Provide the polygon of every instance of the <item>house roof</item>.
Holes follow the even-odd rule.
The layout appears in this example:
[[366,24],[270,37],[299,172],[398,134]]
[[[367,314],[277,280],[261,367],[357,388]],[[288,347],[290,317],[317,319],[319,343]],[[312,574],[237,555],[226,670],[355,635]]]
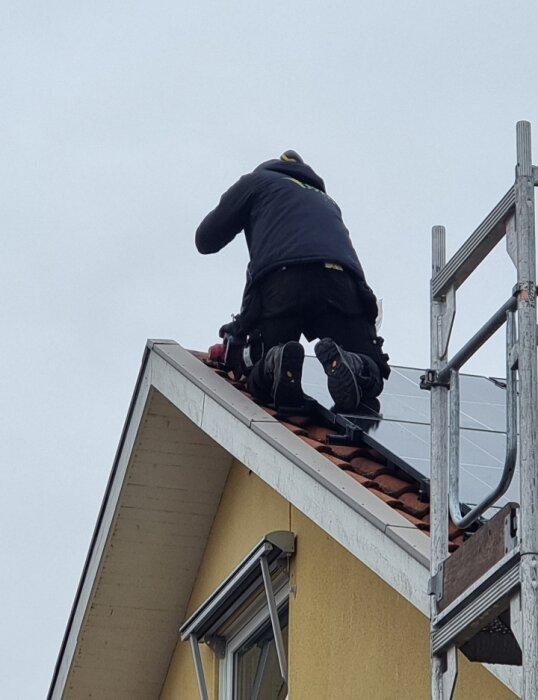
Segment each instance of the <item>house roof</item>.
[[[351,444],[347,445],[336,444],[330,440],[336,433],[335,425],[323,420],[323,413],[311,411],[294,415],[280,413],[273,407],[261,405],[264,409],[303,441],[328,459],[350,477],[369,490],[389,506],[395,509],[420,530],[429,533],[430,527],[430,511],[429,494],[424,492],[423,482],[414,478],[412,469],[407,472],[390,461],[390,457],[381,451],[367,445]],[[218,363],[211,362],[205,353],[193,353],[203,362],[253,401],[256,401],[248,392],[245,383],[234,379],[232,372],[227,372],[220,368]],[[450,521],[449,528],[449,550],[454,551],[464,540],[464,533]]]
[[[246,466],[428,616],[430,603],[426,592],[429,566],[428,505],[419,496],[417,482],[391,465],[382,455],[369,448],[327,444],[327,427],[311,416],[280,416],[270,409],[257,405],[241,387],[171,340],[148,341],[142,365],[51,684],[49,698],[67,698],[113,691],[116,699],[158,696],[186,613],[187,604],[230,466],[235,458]],[[513,689],[518,682],[510,670],[495,673]],[[452,529],[452,544],[456,547],[462,534]]]

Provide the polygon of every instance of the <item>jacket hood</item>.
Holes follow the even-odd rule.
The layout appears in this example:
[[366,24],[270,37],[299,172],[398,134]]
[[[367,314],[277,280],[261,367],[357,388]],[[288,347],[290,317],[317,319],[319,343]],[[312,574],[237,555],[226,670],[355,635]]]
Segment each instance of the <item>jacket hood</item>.
[[326,192],[324,181],[315,172],[311,167],[304,163],[288,161],[283,161],[279,159],[272,159],[261,164],[255,168],[254,172],[261,170],[268,170],[278,172],[297,179],[322,191]]

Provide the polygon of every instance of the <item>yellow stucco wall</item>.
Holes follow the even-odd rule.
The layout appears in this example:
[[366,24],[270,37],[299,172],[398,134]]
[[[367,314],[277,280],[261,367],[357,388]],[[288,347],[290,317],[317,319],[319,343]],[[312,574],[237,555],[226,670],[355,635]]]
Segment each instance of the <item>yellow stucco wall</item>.
[[[255,475],[236,462],[232,466],[213,525],[196,582],[190,599],[186,618],[196,610],[199,606],[230,572],[267,533],[277,530],[290,530],[290,505]],[[179,642],[173,657],[160,700],[197,700],[199,696],[191,652],[188,644]],[[200,648],[210,700],[218,700],[218,663],[212,652],[203,644]]]
[[[291,526],[297,537],[297,549],[292,568],[292,583],[297,589],[290,606],[289,690],[291,700],[427,700],[429,693],[428,621],[425,617],[375,574],[352,556],[310,520],[293,508]],[[456,700],[506,700],[516,697],[479,664],[472,664],[460,655]]]
[[[259,540],[269,531],[289,528],[297,535],[297,550],[292,562],[289,625],[289,699],[295,700],[428,700],[429,690],[428,622],[422,614],[319,528],[240,464],[233,465],[227,482],[189,605],[188,615],[192,613]],[[480,665],[470,663],[460,655],[456,700],[509,700],[516,697]],[[197,700],[198,693],[190,649],[186,643],[178,643],[160,700]],[[211,700],[217,700],[218,663],[211,651],[202,645],[201,650]]]

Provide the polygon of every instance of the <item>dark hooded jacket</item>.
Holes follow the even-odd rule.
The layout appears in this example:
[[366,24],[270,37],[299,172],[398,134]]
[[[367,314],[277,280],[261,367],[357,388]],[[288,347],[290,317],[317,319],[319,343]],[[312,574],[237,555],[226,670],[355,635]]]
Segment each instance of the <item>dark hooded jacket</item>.
[[250,256],[243,304],[244,308],[250,299],[253,284],[266,274],[279,267],[317,262],[331,262],[339,264],[355,276],[367,316],[373,323],[377,314],[376,298],[366,282],[364,274],[338,206],[326,193],[323,180],[306,164],[275,159],[260,164],[253,172],[242,177],[223,194],[217,207],[206,216],[196,231],[196,246],[199,252],[205,254],[217,252],[231,241],[240,231],[244,230]]

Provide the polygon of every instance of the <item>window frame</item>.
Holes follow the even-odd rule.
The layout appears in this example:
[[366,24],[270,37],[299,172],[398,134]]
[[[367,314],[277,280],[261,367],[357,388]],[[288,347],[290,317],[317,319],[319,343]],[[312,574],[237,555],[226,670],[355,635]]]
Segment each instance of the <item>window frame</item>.
[[[285,530],[269,532],[221,583],[192,615],[184,622],[179,631],[181,640],[190,642],[194,666],[201,700],[208,700],[207,684],[199,648],[200,643],[207,643],[218,658],[223,659],[226,654],[227,639],[231,639],[238,623],[243,619],[243,624],[254,615],[255,604],[259,606],[259,611],[267,612],[273,632],[281,677],[287,680],[287,661],[281,632],[278,608],[279,604],[275,596],[280,594],[281,587],[286,589],[285,597],[289,597],[289,561],[295,551],[295,536],[293,532]],[[232,688],[232,694],[224,695],[222,700],[230,700],[234,697]]]
[[[236,700],[235,673],[235,656],[237,652],[246,642],[250,638],[269,623],[271,624],[270,612],[265,593],[263,588],[254,601],[223,635],[226,640],[224,655],[220,662],[219,669],[219,700]],[[273,582],[275,602],[279,616],[285,608],[289,606],[289,597],[290,589],[289,580],[281,575]]]

